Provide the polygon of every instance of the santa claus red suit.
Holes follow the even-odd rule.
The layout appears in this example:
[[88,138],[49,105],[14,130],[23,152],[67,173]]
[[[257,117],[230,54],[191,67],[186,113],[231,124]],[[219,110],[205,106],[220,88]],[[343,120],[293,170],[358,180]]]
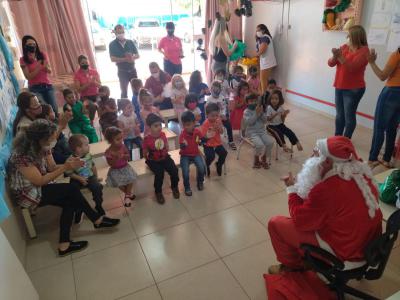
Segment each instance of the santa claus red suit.
[[[372,174],[368,166],[360,161],[350,140],[345,137],[330,137],[330,138],[317,141],[317,150],[320,155],[307,160],[302,170],[298,175],[296,183],[287,187],[290,217],[275,216],[269,221],[268,228],[271,239],[278,261],[288,268],[299,269],[303,268],[302,255],[299,249],[302,243],[317,245],[332,253],[345,262],[361,262],[364,257],[363,253],[368,243],[382,233],[382,215],[378,203],[378,192],[372,178]],[[323,170],[327,164],[329,166],[324,174]]]

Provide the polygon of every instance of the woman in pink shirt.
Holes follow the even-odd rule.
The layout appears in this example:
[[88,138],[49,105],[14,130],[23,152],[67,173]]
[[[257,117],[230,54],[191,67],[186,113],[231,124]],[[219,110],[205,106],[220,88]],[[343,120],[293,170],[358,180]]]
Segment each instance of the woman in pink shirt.
[[41,99],[48,104],[51,105],[57,116],[58,113],[58,105],[57,105],[53,87],[48,76],[51,72],[51,70],[47,56],[44,52],[40,51],[38,44],[35,38],[29,35],[25,35],[22,39],[22,43],[23,55],[20,59],[20,65],[25,77],[28,81],[29,91],[36,94]]
[[357,25],[350,27],[348,35],[348,43],[341,46],[339,49],[333,48],[332,51],[333,56],[329,59],[328,64],[331,68],[336,66],[336,73],[334,85],[335,89],[336,120],[335,125],[335,135],[340,136],[342,135],[351,138],[356,126],[356,112],[360,101],[365,92],[366,86],[364,78],[365,69],[368,64],[367,57],[369,53],[366,32],[362,26]]
[[158,49],[164,56],[164,71],[170,75],[171,77],[175,74],[182,74],[182,63],[181,59],[184,57],[183,54],[181,39],[174,35],[175,27],[174,22],[167,22],[166,24],[167,36],[162,38],[159,43]]
[[81,55],[78,57],[78,61],[80,68],[74,73],[74,82],[76,90],[80,93],[80,97],[85,106],[88,108],[90,120],[93,122],[97,108],[95,104],[101,84],[100,78],[98,73],[96,70],[89,67],[89,63],[87,58],[85,55]]

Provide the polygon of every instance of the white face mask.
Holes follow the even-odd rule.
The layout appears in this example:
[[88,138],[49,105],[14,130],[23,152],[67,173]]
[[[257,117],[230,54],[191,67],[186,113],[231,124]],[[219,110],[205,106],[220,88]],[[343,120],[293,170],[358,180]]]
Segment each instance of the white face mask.
[[160,73],[152,73],[151,76],[156,79],[158,79],[160,77]]
[[123,33],[119,33],[121,34],[116,34],[117,39],[121,41],[125,39],[125,34]]
[[257,37],[260,38],[264,35],[261,31],[257,31],[256,34]]
[[183,88],[184,84],[182,81],[177,81],[175,82],[175,86],[178,90],[179,89]]

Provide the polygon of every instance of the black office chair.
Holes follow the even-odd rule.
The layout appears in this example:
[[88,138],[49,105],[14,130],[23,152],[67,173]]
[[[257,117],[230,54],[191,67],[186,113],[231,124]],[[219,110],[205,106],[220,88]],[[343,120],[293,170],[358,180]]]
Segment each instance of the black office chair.
[[396,210],[388,219],[386,227],[386,232],[368,244],[365,250],[365,259],[366,263],[362,266],[354,269],[344,270],[344,263],[335,256],[319,247],[307,244],[302,244],[300,248],[304,250],[304,255],[305,263],[310,266],[316,272],[324,276],[328,282],[328,287],[336,292],[339,300],[343,300],[346,293],[361,299],[374,300],[379,299],[348,286],[347,282],[354,279],[359,280],[363,279],[370,280],[375,280],[380,278],[384,271],[394,243],[397,239],[400,228],[400,210]]

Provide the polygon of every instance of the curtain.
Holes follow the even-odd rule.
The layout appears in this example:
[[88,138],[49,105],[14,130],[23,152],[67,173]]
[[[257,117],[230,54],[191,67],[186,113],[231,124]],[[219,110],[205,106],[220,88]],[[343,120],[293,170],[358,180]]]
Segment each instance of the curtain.
[[[213,25],[216,17],[216,13],[219,12],[224,16],[224,8],[220,6],[218,0],[207,0],[206,5],[206,17],[205,15],[206,23],[205,46],[209,59],[206,62],[206,75],[207,81],[210,85],[213,79],[212,77],[211,66],[212,60],[209,54],[208,49],[209,40]],[[234,14],[234,11],[237,7],[237,1],[229,1],[229,8],[231,15],[230,20],[228,23],[229,32],[232,39],[242,39],[242,17],[239,17]]]
[[30,0],[26,1],[9,2],[10,8],[12,12],[18,35],[20,39],[27,34],[34,36],[38,41],[40,49],[47,53],[54,76],[68,75],[73,73],[78,67],[77,59],[79,55],[84,54],[88,57],[91,65],[95,68],[95,60],[88,30],[86,25],[81,0]]

